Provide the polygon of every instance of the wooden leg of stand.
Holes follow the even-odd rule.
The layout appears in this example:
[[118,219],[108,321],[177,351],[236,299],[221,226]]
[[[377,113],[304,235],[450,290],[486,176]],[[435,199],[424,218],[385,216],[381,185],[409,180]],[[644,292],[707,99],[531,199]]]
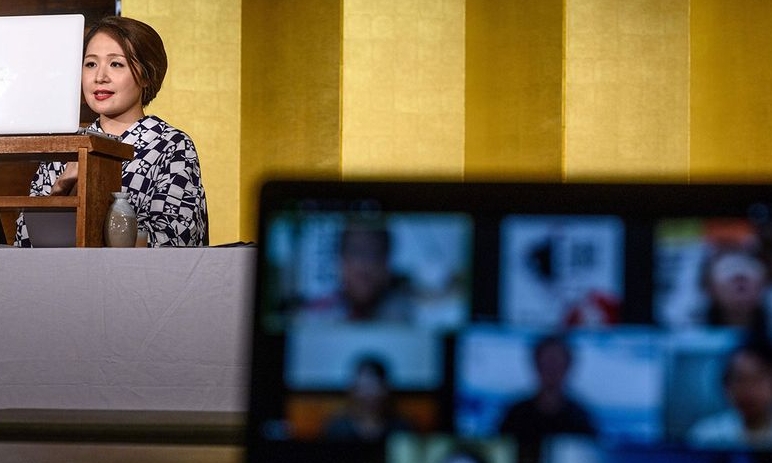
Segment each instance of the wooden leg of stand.
[[[104,245],[103,232],[103,223],[108,209],[113,200],[110,192],[121,191],[121,162],[113,158],[93,153],[89,155],[84,149],[79,152],[78,204],[76,232],[76,246],[83,247],[100,247]],[[101,195],[96,192],[106,192]]]

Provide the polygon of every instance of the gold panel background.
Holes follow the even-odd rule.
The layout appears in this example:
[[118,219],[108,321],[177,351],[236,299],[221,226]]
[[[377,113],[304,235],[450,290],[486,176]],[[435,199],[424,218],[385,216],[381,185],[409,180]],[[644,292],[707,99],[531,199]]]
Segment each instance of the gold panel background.
[[123,0],[123,14],[148,21],[163,34],[172,63],[165,87],[149,109],[190,133],[199,148],[209,197],[213,244],[253,237],[256,181],[272,173],[340,178],[405,176],[469,178],[627,181],[766,180],[772,171],[767,155],[772,149],[772,132],[767,127],[772,111],[772,63],[772,2],[751,0],[399,0],[378,2],[367,0],[217,0]]
[[259,180],[276,175],[340,177],[340,164],[340,5],[338,1],[320,0],[288,1],[254,0],[243,4],[242,60],[241,165],[241,236],[250,239],[255,233],[256,185]]
[[467,49],[466,70],[466,101],[465,124],[466,132],[465,173],[467,177],[518,178],[560,180],[562,175],[562,96],[563,0],[522,1],[471,0],[466,3],[466,45]]
[[566,0],[565,89],[565,151],[564,176],[566,180],[686,180],[688,172],[689,138],[689,0]]
[[462,178],[464,166],[464,0],[396,0],[379,2],[370,0],[343,0],[342,120],[342,173],[344,178],[370,176],[446,176]]
[[691,0],[691,97],[692,103],[691,126],[691,176],[693,180],[769,181],[772,177],[772,131],[769,126],[772,119],[772,7],[771,1],[745,0]]
[[122,15],[144,21],[153,26],[163,38],[169,61],[169,69],[162,88],[157,97],[147,109],[147,113],[154,113],[191,135],[199,153],[209,212],[211,245],[239,240],[239,175],[240,155],[241,51],[241,0],[191,0],[182,2],[163,0],[124,0]]

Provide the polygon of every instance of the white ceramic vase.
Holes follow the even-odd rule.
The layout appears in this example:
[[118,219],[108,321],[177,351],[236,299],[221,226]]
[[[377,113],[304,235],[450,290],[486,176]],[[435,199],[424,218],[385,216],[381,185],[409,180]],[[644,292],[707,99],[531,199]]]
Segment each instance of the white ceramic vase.
[[132,206],[128,201],[129,194],[121,192],[112,192],[114,200],[107,212],[104,225],[104,238],[106,247],[134,247],[136,242],[137,232],[137,218]]

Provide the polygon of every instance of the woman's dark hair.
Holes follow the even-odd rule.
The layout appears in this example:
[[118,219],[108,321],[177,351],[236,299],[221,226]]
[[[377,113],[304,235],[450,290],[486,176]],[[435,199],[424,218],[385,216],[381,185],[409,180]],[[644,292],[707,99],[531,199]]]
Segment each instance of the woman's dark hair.
[[373,223],[365,221],[352,221],[341,231],[338,242],[338,251],[339,255],[346,255],[350,250],[350,242],[353,236],[361,234],[365,234],[373,238],[373,244],[377,247],[371,250],[381,259],[387,259],[391,251],[392,242],[390,234],[386,227],[380,223]]
[[355,364],[355,371],[358,373],[365,371],[372,373],[385,385],[389,383],[390,379],[386,364],[381,358],[373,355],[366,355],[368,356],[363,356],[358,359]]
[[116,41],[120,46],[125,55],[134,79],[142,88],[142,107],[146,106],[154,99],[161,87],[168,67],[168,62],[163,42],[159,34],[150,26],[140,21],[129,18],[117,16],[109,16],[103,18],[93,25],[84,38],[84,54],[89,43],[97,33],[105,33]]
[[734,360],[738,355],[743,354],[751,355],[761,362],[761,363],[768,372],[772,373],[772,347],[768,340],[755,337],[750,337],[732,350],[727,357],[724,366],[722,373],[722,383],[726,385],[731,379],[734,366]]

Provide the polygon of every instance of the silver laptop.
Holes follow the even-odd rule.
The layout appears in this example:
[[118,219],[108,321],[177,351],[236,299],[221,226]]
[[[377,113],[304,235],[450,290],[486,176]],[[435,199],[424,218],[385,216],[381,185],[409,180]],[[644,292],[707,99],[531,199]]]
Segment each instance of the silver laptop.
[[29,134],[74,133],[78,131],[79,125],[81,89],[82,52],[84,33],[84,16],[80,14],[64,15],[12,16],[0,16],[0,134]]
[[76,211],[51,211],[25,210],[24,217],[30,241],[33,248],[49,248],[74,247],[76,243]]

